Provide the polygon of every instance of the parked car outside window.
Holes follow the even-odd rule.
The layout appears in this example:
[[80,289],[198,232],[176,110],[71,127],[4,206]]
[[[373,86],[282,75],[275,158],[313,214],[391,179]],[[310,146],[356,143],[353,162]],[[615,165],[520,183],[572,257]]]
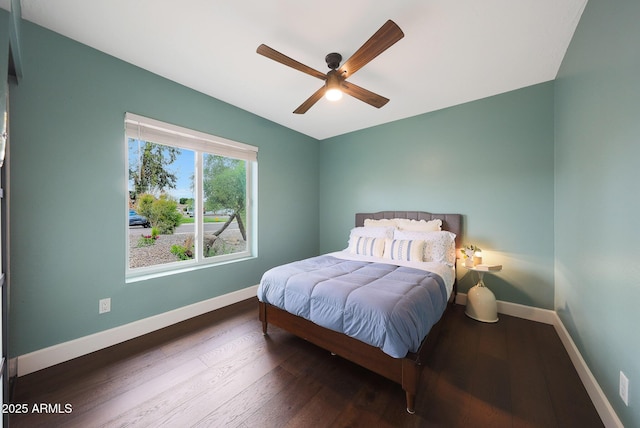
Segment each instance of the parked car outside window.
[[131,209],[130,211],[129,209],[129,226],[144,226],[142,227],[147,228],[151,227],[151,225],[149,221],[145,216],[139,215],[136,211]]

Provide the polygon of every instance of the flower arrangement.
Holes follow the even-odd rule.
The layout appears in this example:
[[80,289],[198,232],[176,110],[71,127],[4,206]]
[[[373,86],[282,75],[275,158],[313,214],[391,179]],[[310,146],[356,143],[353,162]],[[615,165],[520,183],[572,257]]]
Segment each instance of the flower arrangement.
[[465,267],[471,268],[478,264],[482,264],[482,259],[480,255],[481,249],[477,246],[473,244],[466,244],[461,251],[464,257],[464,263]]
[[472,258],[476,252],[481,251],[481,249],[477,246],[473,244],[467,244],[462,248],[462,252],[465,258]]

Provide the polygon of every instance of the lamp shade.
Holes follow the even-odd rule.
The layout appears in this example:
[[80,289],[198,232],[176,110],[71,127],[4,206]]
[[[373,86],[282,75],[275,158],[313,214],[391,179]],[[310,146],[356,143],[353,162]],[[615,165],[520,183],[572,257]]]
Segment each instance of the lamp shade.
[[482,264],[483,262],[482,255],[482,251],[476,251],[473,256],[473,260],[474,266],[477,265]]

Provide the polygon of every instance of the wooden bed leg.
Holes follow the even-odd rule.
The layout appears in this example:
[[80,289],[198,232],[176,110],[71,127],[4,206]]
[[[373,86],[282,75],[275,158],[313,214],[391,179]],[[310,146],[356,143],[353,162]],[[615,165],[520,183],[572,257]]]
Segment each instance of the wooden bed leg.
[[406,400],[407,412],[411,414],[415,414],[415,399],[418,388],[418,385],[421,372],[421,366],[415,361],[411,361],[410,359],[404,358],[402,361],[402,387],[406,394]]
[[268,326],[266,314],[266,307],[265,303],[261,302],[259,302],[259,319],[262,323],[262,329],[263,335],[267,335],[267,328]]
[[406,394],[407,409],[406,409],[409,414],[415,414],[415,394],[413,394],[407,391]]

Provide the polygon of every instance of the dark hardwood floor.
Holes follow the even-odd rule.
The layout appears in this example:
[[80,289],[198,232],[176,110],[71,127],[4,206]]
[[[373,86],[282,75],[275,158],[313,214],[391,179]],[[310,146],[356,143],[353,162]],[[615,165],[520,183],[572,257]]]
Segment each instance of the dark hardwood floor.
[[416,414],[410,415],[405,412],[405,396],[400,386],[272,326],[264,337],[257,316],[257,302],[251,299],[153,333],[18,379],[16,383],[12,403],[27,403],[30,411],[36,403],[44,403],[59,413],[11,415],[9,427],[118,427],[122,426],[177,427],[310,427],[362,426],[367,427],[600,427],[602,423],[552,326],[502,315],[497,324],[482,324],[466,317],[462,306],[455,305],[447,317],[431,358],[424,368],[420,390],[416,399]]

